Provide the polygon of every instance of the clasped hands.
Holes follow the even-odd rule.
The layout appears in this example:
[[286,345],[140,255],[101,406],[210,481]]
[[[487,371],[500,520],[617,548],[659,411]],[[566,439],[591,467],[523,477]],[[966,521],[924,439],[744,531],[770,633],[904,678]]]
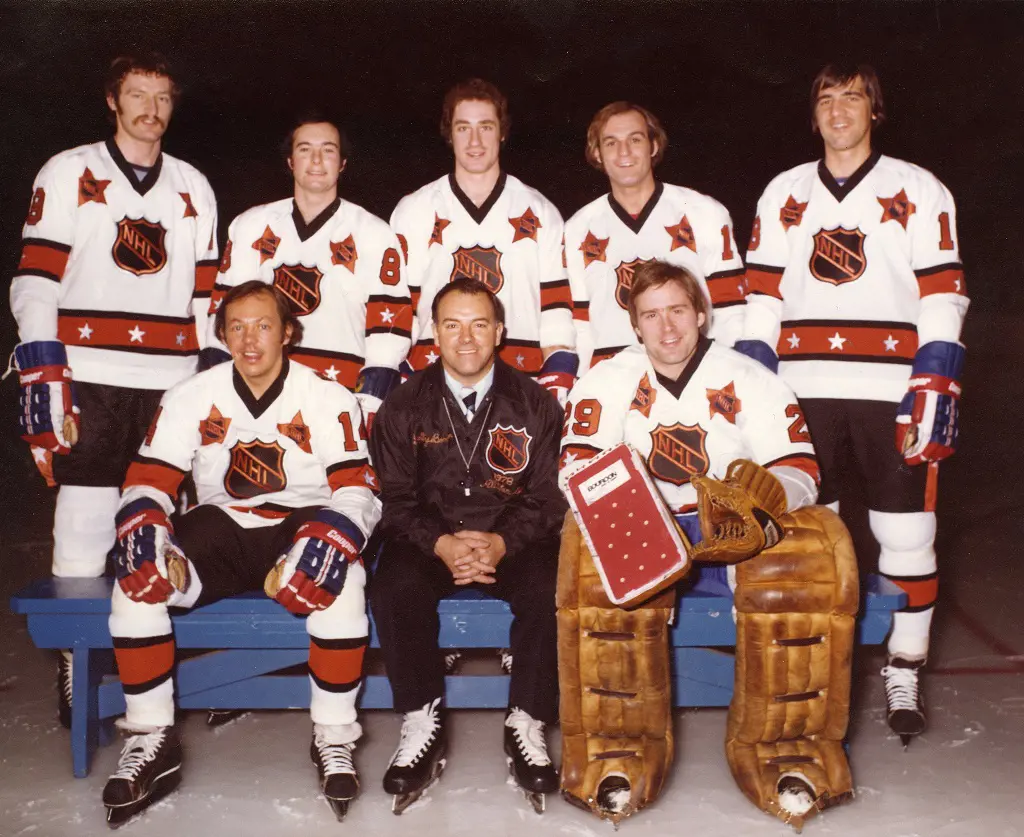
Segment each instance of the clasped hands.
[[500,534],[470,530],[461,530],[452,534],[442,535],[434,544],[434,553],[442,560],[452,573],[456,585],[462,586],[474,583],[491,584],[495,583],[494,574],[497,566],[506,553],[506,546],[503,538]]

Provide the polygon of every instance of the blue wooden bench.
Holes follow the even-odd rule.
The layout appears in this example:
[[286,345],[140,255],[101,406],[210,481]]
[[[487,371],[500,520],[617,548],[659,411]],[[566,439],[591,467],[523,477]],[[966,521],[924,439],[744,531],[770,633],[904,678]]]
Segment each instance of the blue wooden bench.
[[[273,709],[309,707],[310,693],[306,675],[272,673],[307,662],[309,640],[303,622],[258,592],[228,599],[172,617],[175,639],[178,649],[211,649],[206,653],[180,660],[176,675],[177,704],[183,709]],[[110,609],[111,579],[47,579],[33,583],[11,598],[12,611],[27,616],[28,630],[37,648],[74,650],[71,747],[74,776],[86,777],[95,747],[111,739],[111,719],[125,712],[123,693],[114,672],[112,645],[107,625]],[[729,598],[691,592],[682,596],[672,636],[674,663],[674,702],[676,706],[726,706],[732,696],[734,656],[726,650],[736,642]],[[498,648],[507,646],[511,617],[506,604],[474,591],[464,591],[440,602],[440,645],[445,648]],[[881,644],[889,631],[892,611],[903,605],[905,594],[889,582],[872,575],[867,582],[858,639],[863,644]],[[507,706],[508,678],[504,675],[467,675],[448,676],[446,702],[450,708],[503,708]],[[367,675],[360,702],[363,708],[391,708],[391,692],[385,675]],[[380,645],[371,621],[371,647]]]

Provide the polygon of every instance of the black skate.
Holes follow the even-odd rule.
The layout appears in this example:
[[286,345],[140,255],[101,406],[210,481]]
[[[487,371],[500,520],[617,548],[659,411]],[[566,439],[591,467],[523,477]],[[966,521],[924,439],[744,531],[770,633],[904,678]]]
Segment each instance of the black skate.
[[556,791],[559,786],[559,779],[548,755],[543,722],[535,720],[527,713],[517,708],[511,708],[505,717],[504,748],[511,775],[536,813],[541,814],[545,809],[545,794]]
[[500,667],[503,674],[508,675],[512,675],[513,656],[510,649],[506,648],[496,649],[500,662]]
[[310,748],[310,755],[318,770],[321,790],[339,822],[346,816],[350,802],[358,795],[359,783],[353,760],[354,742],[337,744],[331,743],[329,733],[315,725],[313,738]]
[[460,667],[463,657],[461,651],[455,650],[451,650],[444,654],[444,671],[446,676],[451,676],[456,675]]
[[129,736],[120,755],[117,770],[107,782],[103,792],[103,802],[107,809],[107,821],[111,828],[116,828],[175,789],[179,785],[181,776],[182,753],[178,732],[174,726],[151,728],[147,731],[128,730]]
[[439,697],[419,710],[405,713],[398,747],[384,776],[383,785],[385,792],[394,795],[392,810],[396,815],[400,814],[421,796],[439,777],[446,763],[446,739],[444,725],[444,712]]
[[223,726],[250,713],[248,710],[240,709],[213,709],[208,711],[206,721],[207,727],[214,728]]
[[60,650],[58,654],[57,683],[58,701],[58,718],[61,725],[67,729],[71,729],[72,721],[72,652],[68,650]]
[[904,748],[908,746],[911,738],[922,733],[926,727],[926,719],[919,686],[919,677],[924,661],[913,661],[898,657],[890,657],[888,665],[881,670],[885,685],[888,723],[892,731],[899,735]]

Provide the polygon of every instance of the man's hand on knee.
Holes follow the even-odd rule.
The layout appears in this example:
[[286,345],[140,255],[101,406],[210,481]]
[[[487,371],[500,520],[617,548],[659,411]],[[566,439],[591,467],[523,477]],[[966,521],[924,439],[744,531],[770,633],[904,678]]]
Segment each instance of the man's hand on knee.
[[129,503],[118,511],[116,518],[117,538],[113,550],[114,565],[119,585],[126,596],[134,601],[155,604],[167,602],[175,589],[187,590],[190,584],[188,565],[174,537],[171,524],[163,508],[151,499],[143,498]]

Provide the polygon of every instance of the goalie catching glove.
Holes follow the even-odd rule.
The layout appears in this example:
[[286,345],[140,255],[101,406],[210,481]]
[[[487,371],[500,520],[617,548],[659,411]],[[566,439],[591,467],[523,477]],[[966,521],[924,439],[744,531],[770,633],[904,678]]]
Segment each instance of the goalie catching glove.
[[900,403],[896,420],[896,446],[908,465],[939,461],[951,455],[955,450],[958,433],[958,403],[961,392],[959,380],[964,360],[965,349],[957,343],[932,341],[919,348],[915,356],[907,393]]
[[691,553],[692,560],[731,564],[745,560],[778,543],[785,533],[778,519],[788,510],[785,491],[778,479],[762,466],[748,460],[739,459],[732,462],[723,481],[699,475],[692,477],[691,483],[697,491],[698,515],[702,538]]
[[356,526],[342,514],[328,509],[320,509],[313,518],[300,526],[294,537],[292,547],[277,563],[267,576],[264,588],[267,595],[277,601],[294,615],[307,615],[315,610],[324,610],[332,604],[343,588],[349,563],[359,560],[364,538]]
[[14,364],[19,372],[20,395],[19,426],[21,438],[30,444],[56,453],[67,454],[78,439],[79,411],[75,398],[71,373],[64,344],[56,340],[22,343],[14,348]]
[[192,582],[189,564],[173,535],[173,528],[164,510],[154,500],[143,498],[132,502],[120,509],[115,518],[117,540],[113,549],[114,566],[119,585],[127,597],[133,601],[154,604],[166,603],[176,591],[183,593],[188,591]]

